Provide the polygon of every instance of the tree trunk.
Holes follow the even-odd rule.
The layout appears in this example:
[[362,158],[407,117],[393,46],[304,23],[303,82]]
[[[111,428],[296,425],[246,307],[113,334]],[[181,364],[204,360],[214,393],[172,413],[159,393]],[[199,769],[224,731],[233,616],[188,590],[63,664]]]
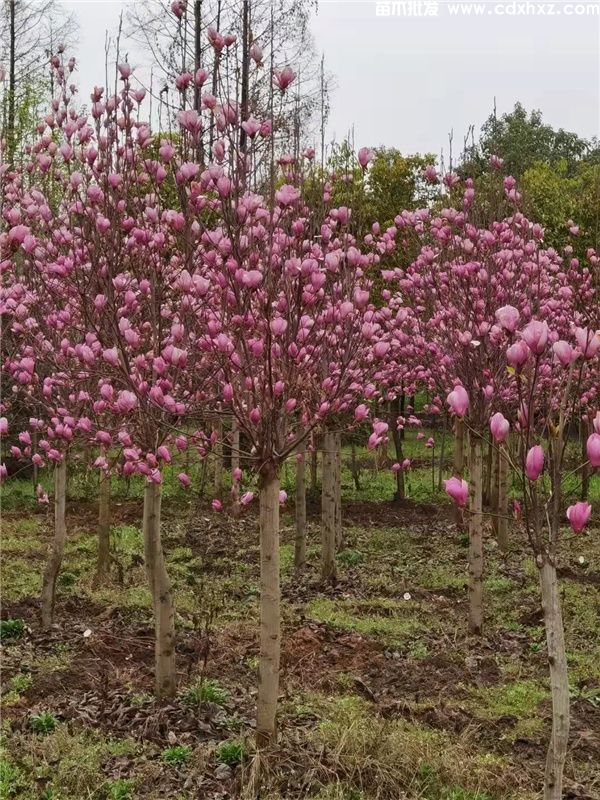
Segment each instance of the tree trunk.
[[582,464],[580,469],[581,481],[581,492],[580,497],[581,501],[587,501],[589,494],[590,470],[590,465],[587,453],[586,447],[589,430],[587,420],[581,418],[579,426],[581,449],[581,456]]
[[498,515],[497,520],[497,538],[499,547],[503,554],[507,554],[509,549],[508,526],[508,491],[509,465],[508,456],[503,447],[501,446],[498,452],[497,506],[496,511]]
[[110,506],[111,478],[110,473],[101,471],[99,482],[99,509],[98,532],[98,558],[96,580],[99,584],[107,579],[110,573]]
[[157,698],[173,697],[176,691],[175,636],[174,608],[161,540],[161,490],[158,484],[148,482],[145,487],[144,497],[143,528],[145,562],[148,581],[152,597],[155,627],[155,690]]
[[485,473],[483,495],[483,504],[486,508],[492,506],[492,488],[493,484],[494,458],[494,448],[491,440],[488,444],[485,466]]
[[335,488],[334,464],[335,458],[335,434],[328,431],[323,435],[322,452],[322,493],[321,516],[321,575],[323,580],[329,582],[335,581],[336,573],[335,551],[336,547]]
[[316,436],[313,433],[312,439],[312,443],[310,467],[310,490],[313,496],[317,495],[318,481],[318,453]]
[[232,512],[236,517],[239,513],[240,509],[239,496],[240,498],[240,483],[239,479],[235,477],[236,472],[240,466],[240,432],[238,423],[235,417],[232,417],[231,428],[231,464],[232,504]]
[[214,446],[214,491],[215,497],[220,498],[222,497],[223,489],[223,444],[222,446],[223,428],[222,421],[219,419],[217,427],[218,438]]
[[351,442],[351,463],[350,468],[356,491],[359,492],[361,488],[360,483],[360,468],[357,461],[356,452],[356,445],[353,439]]
[[8,147],[8,166],[13,167],[16,140],[16,133],[15,129],[16,119],[16,22],[15,18],[16,8],[16,0],[9,0],[9,76],[8,99],[8,109],[7,130],[6,135]]
[[[249,29],[250,27],[250,19],[249,0],[243,0],[242,9],[242,53],[241,76],[241,121],[245,122],[248,118],[249,83],[250,41]],[[240,124],[240,150],[246,153],[247,145],[247,134]]]
[[55,516],[54,535],[43,576],[41,600],[42,628],[47,631],[53,623],[56,592],[56,584],[63,557],[66,539],[66,525],[65,512],[66,500],[67,466],[66,456],[63,456],[62,461],[55,466],[54,517]]
[[544,557],[540,572],[540,581],[546,634],[552,698],[552,733],[547,755],[544,784],[544,800],[562,800],[563,773],[567,749],[569,729],[569,689],[563,624],[556,568],[548,559]]
[[298,448],[296,459],[295,513],[295,543],[294,562],[296,571],[300,571],[306,565],[306,492],[305,469],[306,441],[304,440]]
[[469,631],[474,634],[481,635],[483,622],[483,530],[482,501],[482,446],[480,437],[472,434],[470,446],[470,481],[469,492],[470,496],[469,519],[469,552],[468,556],[469,572]]
[[495,446],[492,452],[491,474],[490,497],[490,505],[492,529],[493,536],[497,539],[499,527],[499,488],[500,472],[499,465],[500,453],[499,446]]
[[333,485],[334,491],[335,537],[335,544],[338,551],[343,548],[342,506],[341,491],[342,448],[341,433],[340,432],[333,434],[333,439],[335,446],[333,462],[334,468],[334,481]]
[[[453,472],[456,477],[462,478],[464,470],[465,434],[464,421],[456,417],[455,428],[454,453],[453,456]],[[460,507],[456,504],[455,509],[455,522],[458,529],[462,531],[464,528],[463,513]]]
[[[390,417],[390,426],[392,430],[392,434],[395,451],[395,459],[398,464],[402,465],[404,458],[403,453],[401,432],[398,429],[398,418],[401,408],[400,396],[390,403],[391,412]],[[394,500],[399,501],[403,500],[405,497],[404,471],[400,469],[395,473],[396,485],[396,490],[394,496]]]
[[280,653],[281,647],[279,546],[279,476],[272,465],[270,471],[261,476],[260,503],[260,642],[259,679],[257,706],[257,745],[263,746],[274,742],[276,731],[276,714],[279,685]]

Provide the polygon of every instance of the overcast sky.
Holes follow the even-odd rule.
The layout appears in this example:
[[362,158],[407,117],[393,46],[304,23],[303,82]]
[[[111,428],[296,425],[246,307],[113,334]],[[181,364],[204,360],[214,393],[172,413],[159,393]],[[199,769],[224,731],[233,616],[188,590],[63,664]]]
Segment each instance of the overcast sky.
[[[321,0],[312,23],[317,50],[324,51],[327,69],[335,78],[328,138],[343,138],[354,124],[356,146],[395,146],[406,152],[447,152],[448,131],[454,129],[455,153],[460,150],[463,137],[472,122],[478,129],[492,110],[495,96],[499,114],[510,109],[518,99],[528,108],[541,108],[547,121],[588,137],[600,134],[600,0],[595,3],[528,2],[535,14],[524,15],[524,0],[487,0],[482,4],[446,0],[396,1],[391,16],[378,16],[376,1]],[[79,83],[86,96],[92,84],[104,82],[104,31],[114,29],[124,3],[119,0],[87,0],[63,4],[77,15],[80,24]],[[467,13],[467,6],[481,6],[478,17]],[[143,61],[143,53],[130,53],[130,62]]]

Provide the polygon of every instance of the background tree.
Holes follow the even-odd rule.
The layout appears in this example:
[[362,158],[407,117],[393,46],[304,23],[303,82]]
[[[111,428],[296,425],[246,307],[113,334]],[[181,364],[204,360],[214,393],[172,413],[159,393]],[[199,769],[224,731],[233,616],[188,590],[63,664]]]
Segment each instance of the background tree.
[[6,77],[2,93],[2,139],[6,141],[7,159],[11,164],[20,145],[32,134],[43,100],[50,100],[53,93],[52,76],[48,66],[49,56],[61,46],[69,44],[73,40],[76,27],[74,17],[66,14],[60,4],[52,0],[3,0],[0,15],[0,63],[5,65]]

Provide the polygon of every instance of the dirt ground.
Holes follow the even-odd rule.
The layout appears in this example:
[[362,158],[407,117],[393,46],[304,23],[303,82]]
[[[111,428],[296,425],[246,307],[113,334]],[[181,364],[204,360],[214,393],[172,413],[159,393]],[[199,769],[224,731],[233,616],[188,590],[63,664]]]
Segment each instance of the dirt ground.
[[[258,522],[252,512],[237,520],[213,514],[206,505],[165,507],[164,537],[177,608],[179,695],[171,702],[153,700],[153,628],[142,563],[139,502],[124,502],[113,508],[114,562],[110,583],[98,587],[94,579],[96,509],[81,503],[69,505],[69,541],[59,589],[56,623],[49,635],[39,629],[38,589],[52,521],[42,514],[4,514],[2,525],[3,620],[23,620],[23,630],[2,635],[3,749],[0,764],[0,798],[59,800],[151,798],[235,798],[349,800],[384,799],[477,800],[538,798],[549,730],[550,707],[544,637],[536,572],[519,529],[512,530],[510,555],[504,560],[488,532],[486,540],[486,627],[479,639],[467,635],[466,541],[455,528],[448,509],[409,503],[348,503],[344,508],[345,541],[336,586],[322,586],[318,578],[318,518],[310,516],[309,565],[299,577],[293,572],[293,518],[284,515],[282,532],[283,652],[278,744],[259,773],[252,742],[257,679]],[[592,528],[577,538],[565,530],[561,576],[570,670],[572,713],[565,798],[600,799],[600,530]]]

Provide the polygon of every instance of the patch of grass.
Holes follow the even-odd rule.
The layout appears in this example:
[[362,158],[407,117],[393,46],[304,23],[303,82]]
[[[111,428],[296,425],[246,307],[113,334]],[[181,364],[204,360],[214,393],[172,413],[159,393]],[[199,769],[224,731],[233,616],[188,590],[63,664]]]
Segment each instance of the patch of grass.
[[[309,734],[316,746],[325,749],[339,779],[361,789],[369,796],[390,797],[415,796],[437,800],[454,797],[451,792],[463,791],[463,795],[455,794],[455,800],[486,800],[486,796],[503,800],[521,797],[514,786],[510,763],[498,757],[491,761],[477,757],[482,755],[477,746],[477,739],[466,731],[460,738],[452,737],[449,733],[402,719],[387,719],[380,716],[375,707],[358,697],[349,696],[332,699],[314,695],[311,700],[320,713],[322,720],[315,730]],[[418,793],[407,794],[409,788]]]
[[538,713],[538,705],[549,696],[548,690],[539,683],[532,680],[523,680],[505,684],[477,689],[472,695],[468,705],[477,717],[493,721],[503,717],[514,717],[516,721],[515,727],[505,737],[512,740],[519,738],[535,739],[544,727],[543,719]]
[[2,588],[3,600],[13,602],[21,600],[27,597],[38,596],[41,590],[42,574],[39,564],[29,558],[2,558]]
[[[114,756],[134,755],[139,747],[130,739],[106,739],[99,733],[88,730],[72,732],[67,725],[58,725],[55,730],[44,736],[23,732],[12,734],[7,740],[7,758],[10,763],[19,763],[19,791],[14,796],[22,800],[81,800],[89,798],[110,798],[105,789],[107,782],[102,767],[107,760]],[[0,799],[5,796],[0,791]]]
[[22,796],[22,792],[25,788],[26,784],[24,776],[21,770],[13,763],[5,757],[0,757],[0,798],[3,800],[15,797]]
[[0,640],[4,641],[7,640],[20,638],[23,634],[25,630],[25,623],[23,619],[8,619],[0,621]]
[[337,554],[337,560],[341,563],[347,566],[356,566],[360,564],[364,561],[364,555],[360,551],[349,549],[341,551]]
[[465,571],[461,572],[450,563],[446,566],[441,564],[431,563],[423,566],[423,570],[419,573],[418,586],[434,591],[448,589],[463,589],[467,586],[468,579]]
[[43,711],[38,714],[31,716],[29,721],[31,729],[36,733],[41,734],[48,734],[53,732],[57,728],[58,721],[55,715],[51,712],[47,711]]
[[182,695],[182,699],[185,704],[189,706],[195,706],[199,705],[203,702],[210,702],[220,706],[226,705],[230,698],[230,693],[222,687],[214,680],[205,680],[194,686],[188,688]]
[[36,658],[34,662],[36,669],[43,673],[50,673],[66,671],[70,666],[72,661],[73,655],[67,644],[57,644],[52,653]]
[[104,790],[106,800],[131,800],[133,796],[133,791],[135,787],[135,780],[122,778],[105,783]]
[[188,762],[192,752],[192,747],[185,745],[181,745],[177,746],[173,746],[165,749],[162,754],[163,761],[168,764],[175,766],[182,766]]
[[239,741],[231,741],[229,742],[225,742],[218,747],[216,753],[216,758],[219,763],[223,763],[232,768],[241,763],[245,756],[245,748],[243,742]]
[[415,603],[382,599],[378,602],[368,601],[334,600],[326,598],[317,598],[307,606],[307,614],[317,621],[328,624],[335,628],[355,631],[364,635],[378,636],[391,645],[402,644],[414,639],[430,626],[431,622],[421,608],[418,616],[415,612],[418,607]]

